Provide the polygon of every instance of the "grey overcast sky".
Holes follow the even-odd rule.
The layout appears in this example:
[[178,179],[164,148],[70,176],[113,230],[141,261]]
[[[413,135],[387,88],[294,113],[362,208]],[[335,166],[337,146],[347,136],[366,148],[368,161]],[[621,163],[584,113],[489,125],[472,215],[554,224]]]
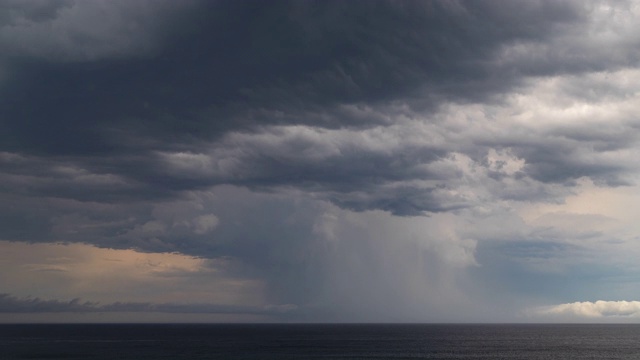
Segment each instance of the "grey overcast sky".
[[65,321],[228,321],[451,322],[640,321],[640,187],[640,1],[330,1],[0,0],[0,322]]

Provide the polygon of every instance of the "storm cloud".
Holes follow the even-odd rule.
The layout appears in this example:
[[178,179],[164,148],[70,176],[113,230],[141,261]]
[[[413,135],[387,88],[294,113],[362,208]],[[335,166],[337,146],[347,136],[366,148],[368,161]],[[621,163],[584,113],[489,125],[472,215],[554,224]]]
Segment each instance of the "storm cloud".
[[[633,275],[633,220],[615,209],[637,185],[639,50],[637,2],[563,1],[298,2],[200,1],[97,1],[3,2],[0,26],[0,240],[28,243],[83,243],[107,249],[126,249],[154,253],[177,253],[209,260],[225,259],[229,265],[220,276],[255,280],[264,285],[265,304],[294,304],[300,320],[335,319],[394,321],[476,321],[479,308],[495,321],[513,319],[518,309],[543,302],[564,303],[586,294],[566,286],[604,277]],[[593,209],[587,199],[620,201]],[[625,286],[614,289],[601,288],[628,297]],[[16,303],[29,293],[4,296]],[[518,287],[525,279],[533,284],[531,291]],[[603,252],[613,254],[608,263],[596,255]],[[584,271],[591,265],[601,269],[600,275]]]

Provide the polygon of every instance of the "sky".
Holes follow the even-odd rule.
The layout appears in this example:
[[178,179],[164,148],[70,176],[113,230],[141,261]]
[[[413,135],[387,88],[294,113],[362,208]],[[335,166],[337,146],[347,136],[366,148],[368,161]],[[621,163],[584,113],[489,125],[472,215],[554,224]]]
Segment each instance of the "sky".
[[640,320],[640,54],[640,1],[329,1],[1,0],[0,5],[0,322],[636,322]]

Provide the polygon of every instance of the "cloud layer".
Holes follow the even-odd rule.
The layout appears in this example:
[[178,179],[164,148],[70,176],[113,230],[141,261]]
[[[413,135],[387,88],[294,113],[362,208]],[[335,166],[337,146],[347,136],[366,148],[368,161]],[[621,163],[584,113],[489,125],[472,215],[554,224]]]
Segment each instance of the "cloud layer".
[[545,308],[538,311],[540,315],[563,316],[573,316],[578,318],[589,319],[620,317],[625,318],[638,318],[640,315],[640,301],[606,301],[600,300],[595,302],[577,302],[557,305]]
[[69,0],[45,2],[29,1],[6,1],[1,6],[3,15],[0,19],[0,45],[3,49],[3,57],[35,58],[58,62],[78,62],[146,55],[155,50],[161,39],[167,35],[167,28],[172,18],[179,17],[195,6],[193,1],[174,3],[163,1],[150,2],[145,0],[134,3],[122,1],[93,1],[89,2]]
[[[255,285],[249,297],[268,304],[295,304],[300,320],[343,319],[358,321],[500,321],[513,319],[522,308],[609,295],[631,299],[638,252],[634,214],[638,175],[640,54],[637,19],[640,7],[636,1],[530,1],[520,5],[507,1],[462,1],[346,3],[341,1],[260,3],[239,1],[131,2],[97,1],[4,2],[0,14],[0,204],[0,240],[30,244],[81,243],[100,248],[190,256],[226,266],[202,265],[206,276],[228,285],[241,278]],[[6,298],[17,303],[30,294],[18,285],[19,270]],[[243,296],[233,296],[220,306],[236,306]],[[89,297],[39,294],[37,299]],[[200,285],[201,271],[186,276]],[[148,300],[120,302],[146,304]]]

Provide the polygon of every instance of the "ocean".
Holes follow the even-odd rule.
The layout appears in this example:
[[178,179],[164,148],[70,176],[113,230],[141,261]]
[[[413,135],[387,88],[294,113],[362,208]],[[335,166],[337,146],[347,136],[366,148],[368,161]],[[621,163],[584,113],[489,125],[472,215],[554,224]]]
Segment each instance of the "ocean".
[[120,360],[171,359],[436,359],[640,359],[640,325],[453,325],[393,324],[204,324],[108,324],[22,325],[0,325],[0,359],[116,359]]

